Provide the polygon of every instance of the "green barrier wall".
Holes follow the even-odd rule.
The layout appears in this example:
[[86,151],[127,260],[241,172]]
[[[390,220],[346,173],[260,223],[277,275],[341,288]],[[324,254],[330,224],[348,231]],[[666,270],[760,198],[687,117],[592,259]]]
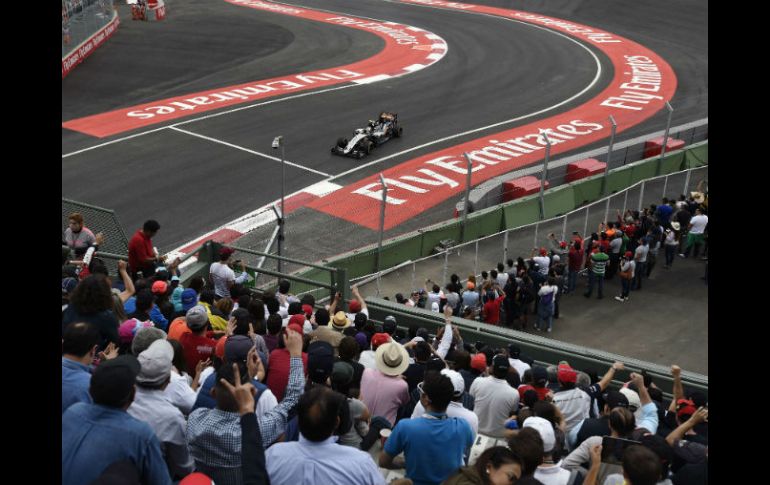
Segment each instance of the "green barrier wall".
[[[540,220],[539,195],[532,195],[491,208],[469,214],[465,232],[465,241],[472,240],[508,229],[514,229]],[[386,269],[406,261],[428,256],[440,241],[448,239],[460,242],[461,220],[457,219],[435,228],[406,236],[383,246],[381,269]],[[570,211],[584,204],[600,199],[603,174],[547,190],[544,195],[545,217],[550,218]],[[608,171],[607,188],[610,193],[623,190],[642,180],[655,177],[660,157],[654,157]],[[666,154],[660,164],[660,175],[708,164],[708,140],[681,150]],[[327,265],[338,268],[346,268],[350,279],[374,273],[376,269],[376,248],[369,248],[359,253],[349,253],[330,260]],[[309,272],[300,276],[308,276]]]
[[564,214],[574,209],[575,208],[574,193],[574,187],[570,185],[563,185],[550,190],[544,195],[544,214],[545,218],[549,218]]

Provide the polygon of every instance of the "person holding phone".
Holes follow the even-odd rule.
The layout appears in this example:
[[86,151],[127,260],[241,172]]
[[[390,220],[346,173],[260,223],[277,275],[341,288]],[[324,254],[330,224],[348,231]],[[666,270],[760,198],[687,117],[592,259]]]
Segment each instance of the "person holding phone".
[[219,262],[212,263],[210,267],[210,280],[214,287],[214,291],[217,299],[231,297],[230,290],[235,284],[242,284],[247,280],[248,276],[245,264],[241,260],[237,260],[233,263],[239,265],[241,269],[241,273],[237,278],[234,271],[230,266],[230,261],[234,252],[233,248],[224,247],[219,250]]

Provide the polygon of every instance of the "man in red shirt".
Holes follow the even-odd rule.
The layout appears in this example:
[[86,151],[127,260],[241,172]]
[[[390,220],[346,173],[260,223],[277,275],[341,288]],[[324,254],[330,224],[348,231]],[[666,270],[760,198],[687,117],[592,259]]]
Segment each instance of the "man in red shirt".
[[[496,283],[492,288],[493,289],[488,290],[485,296],[485,302],[482,310],[482,314],[484,322],[494,325],[499,325],[500,306],[505,298],[506,294]],[[498,297],[494,297],[496,293]]]
[[205,308],[201,305],[197,305],[188,310],[186,317],[186,323],[191,332],[182,334],[179,340],[182,345],[188,369],[195,369],[199,361],[205,361],[213,356],[217,342],[210,338],[206,337],[206,333],[208,324],[208,314]]
[[[286,389],[288,385],[290,369],[290,353],[285,345],[286,333],[283,334],[279,341],[278,347],[271,352],[268,360],[269,366],[266,383],[275,396],[278,401],[282,401]],[[295,323],[290,323],[286,328],[293,330],[301,335],[303,334],[303,328],[299,325]],[[303,362],[304,372],[307,377],[308,361],[308,354],[302,351],[301,356]]]
[[137,272],[141,271],[145,278],[154,275],[156,263],[162,262],[164,258],[160,257],[156,255],[152,244],[151,238],[155,236],[160,228],[159,222],[153,220],[149,220],[144,223],[142,230],[137,230],[129,242],[128,247],[128,262],[133,280],[137,278]]

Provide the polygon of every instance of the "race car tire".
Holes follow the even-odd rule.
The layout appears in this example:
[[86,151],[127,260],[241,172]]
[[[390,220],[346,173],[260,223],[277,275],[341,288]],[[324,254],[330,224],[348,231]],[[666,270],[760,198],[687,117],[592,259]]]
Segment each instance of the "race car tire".
[[374,145],[371,141],[367,141],[363,146],[363,150],[366,155],[370,154],[372,150]]
[[337,142],[337,146],[341,148],[345,148],[347,146],[348,142],[349,141],[345,138],[338,138]]
[[399,127],[395,130],[394,131],[394,137],[399,138],[397,137],[401,137],[402,133],[402,129],[403,128]]

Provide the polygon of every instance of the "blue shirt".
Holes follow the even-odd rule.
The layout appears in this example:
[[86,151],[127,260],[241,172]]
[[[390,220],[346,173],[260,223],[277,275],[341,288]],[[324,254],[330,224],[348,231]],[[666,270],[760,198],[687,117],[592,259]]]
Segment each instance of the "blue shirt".
[[309,441],[300,434],[299,441],[275,444],[266,450],[266,468],[272,485],[309,485],[324,484],[347,485],[384,485],[386,482],[370,454],[350,446],[336,444],[338,437],[334,436],[320,442]]
[[447,418],[445,413],[429,413],[420,418],[404,419],[398,422],[385,444],[384,451],[394,457],[404,451],[406,463],[406,477],[411,479],[415,485],[438,485],[464,465],[464,453],[473,443],[473,432],[470,425],[464,419],[454,418]]
[[[149,313],[150,319],[155,325],[156,327],[166,331],[168,330],[169,323],[158,307],[154,303]],[[127,315],[133,314],[136,310],[136,297],[132,296],[124,303],[124,310]]]
[[92,399],[89,393],[91,374],[90,368],[78,362],[62,357],[62,414],[69,407],[78,402],[92,403]]
[[162,455],[159,442],[153,431],[147,423],[137,420],[121,409],[113,408],[96,404],[76,403],[68,408],[62,416],[62,485],[87,485],[97,478],[109,466],[115,462],[126,460],[132,463],[137,467],[142,482],[157,485],[172,485],[166,464]]

